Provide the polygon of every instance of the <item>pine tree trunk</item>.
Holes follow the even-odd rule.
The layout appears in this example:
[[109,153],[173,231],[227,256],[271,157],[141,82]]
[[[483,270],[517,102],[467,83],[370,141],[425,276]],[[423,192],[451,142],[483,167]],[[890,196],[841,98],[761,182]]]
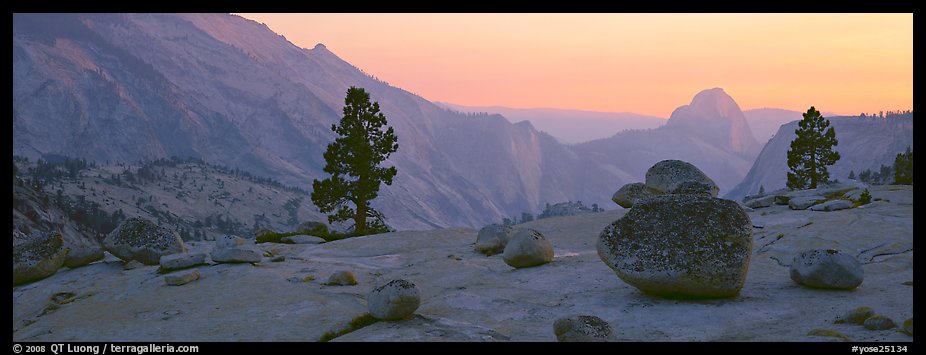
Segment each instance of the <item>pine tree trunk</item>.
[[366,225],[367,201],[360,201],[357,205],[356,213],[355,218],[355,232],[359,234],[366,230]]
[[[366,231],[367,227],[366,224],[367,204],[367,200],[363,199],[357,201],[356,205],[355,224],[355,233],[360,234]],[[361,173],[358,180],[359,188],[363,192],[366,188],[366,183],[368,179],[366,175]]]

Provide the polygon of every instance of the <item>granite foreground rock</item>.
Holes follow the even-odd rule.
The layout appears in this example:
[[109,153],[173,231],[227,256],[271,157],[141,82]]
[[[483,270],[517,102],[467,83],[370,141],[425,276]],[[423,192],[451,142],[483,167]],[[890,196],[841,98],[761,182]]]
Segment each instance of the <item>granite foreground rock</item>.
[[551,243],[539,232],[535,230],[527,228],[520,228],[514,234],[506,246],[502,256],[504,262],[510,266],[517,268],[523,268],[541,265],[551,262],[554,257],[554,251]]
[[[826,213],[794,210],[778,205],[748,213],[752,220],[766,225],[753,231],[755,241],[748,277],[738,297],[691,301],[651,297],[619,279],[600,260],[595,249],[600,231],[629,211],[623,209],[531,221],[520,226],[539,230],[556,248],[556,262],[540,267],[513,270],[500,259],[472,252],[478,229],[454,228],[420,231],[405,231],[335,241],[319,245],[256,244],[256,249],[286,256],[286,262],[251,265],[218,264],[199,268],[202,278],[180,287],[166,286],[155,266],[123,271],[114,257],[76,269],[63,268],[48,278],[12,288],[13,341],[61,342],[70,341],[247,342],[312,342],[369,312],[366,296],[373,287],[401,278],[414,282],[421,292],[421,305],[414,315],[399,322],[378,322],[336,338],[331,341],[459,341],[544,342],[557,341],[551,328],[556,319],[577,314],[594,315],[612,324],[619,341],[674,342],[772,342],[840,339],[805,336],[813,328],[831,328],[858,342],[912,342],[914,338],[898,331],[870,331],[857,324],[833,324],[834,318],[857,306],[869,306],[898,323],[913,316],[915,298],[912,285],[914,268],[913,235],[913,195],[911,186],[876,186],[871,188],[872,197],[884,199],[863,207]],[[849,250],[863,263],[866,281],[857,292],[819,292],[796,285],[788,277],[789,262],[801,250],[830,248]],[[348,269],[357,275],[360,285],[343,287],[322,285],[329,274]],[[74,292],[76,300],[41,316],[51,297],[63,291]],[[210,252],[215,245],[213,241],[187,243],[192,252]],[[306,276],[316,276],[315,282],[300,282]]]
[[600,235],[597,247],[598,255],[621,279],[645,292],[668,296],[693,297],[734,297],[744,285],[752,250],[752,224],[748,215],[733,201],[697,195],[666,195],[653,198],[633,207],[627,214],[604,229]]
[[554,334],[559,342],[600,342],[617,341],[610,324],[598,317],[586,315],[579,315],[560,318],[555,321],[553,325]]
[[45,278],[54,274],[64,263],[69,250],[64,247],[63,237],[57,233],[50,233],[36,232],[29,236],[14,228],[13,232],[13,252],[12,256],[13,266],[13,285],[16,285]]
[[158,265],[161,257],[167,255],[185,252],[186,248],[178,233],[167,228],[159,226],[148,220],[140,217],[134,217],[126,220],[110,233],[103,241],[104,248],[113,255],[125,261],[135,260],[147,265]]
[[814,288],[835,289],[853,289],[859,286],[864,280],[864,271],[857,259],[837,250],[829,249],[817,249],[805,251],[794,257],[790,267],[790,276],[792,280],[799,284]]
[[417,310],[420,305],[420,297],[418,289],[416,285],[405,280],[397,279],[376,288],[367,295],[369,309],[369,313],[375,318],[383,320],[399,320],[407,317],[411,315]]

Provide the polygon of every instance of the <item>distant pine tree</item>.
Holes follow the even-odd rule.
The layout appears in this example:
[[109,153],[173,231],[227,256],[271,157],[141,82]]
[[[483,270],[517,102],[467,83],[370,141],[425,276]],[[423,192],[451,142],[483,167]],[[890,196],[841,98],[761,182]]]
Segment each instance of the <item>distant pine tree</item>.
[[897,154],[894,164],[894,179],[893,184],[912,185],[913,183],[913,153],[910,147],[908,147],[905,153],[901,153]]
[[759,195],[765,195],[766,191],[765,190],[764,185],[760,185],[760,188],[758,192]]
[[787,175],[787,187],[793,189],[816,188],[819,184],[829,180],[829,173],[826,167],[833,164],[840,159],[839,153],[832,148],[838,144],[833,127],[829,127],[829,121],[825,118],[813,106],[803,115],[803,119],[798,123],[799,127],[795,132],[797,136],[791,143],[790,148],[787,153],[787,163],[791,171]]
[[848,179],[852,180],[856,180],[856,176],[855,175],[854,170],[851,170],[848,176]]

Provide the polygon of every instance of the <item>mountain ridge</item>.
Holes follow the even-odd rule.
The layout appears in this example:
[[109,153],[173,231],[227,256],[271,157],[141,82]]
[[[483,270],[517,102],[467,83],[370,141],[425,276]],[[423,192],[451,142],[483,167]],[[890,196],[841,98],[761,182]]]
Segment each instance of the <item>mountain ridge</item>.
[[[385,213],[393,227],[405,230],[460,226],[479,226],[526,212],[539,212],[544,204],[576,200],[610,206],[610,197],[621,185],[642,179],[645,169],[661,159],[686,159],[702,168],[726,190],[741,179],[748,169],[739,167],[749,154],[730,151],[729,144],[717,144],[710,135],[694,136],[683,130],[656,129],[660,146],[650,147],[649,133],[626,132],[617,138],[566,146],[531,124],[512,124],[500,115],[468,115],[445,109],[405,90],[389,86],[343,60],[320,44],[311,49],[299,48],[262,24],[236,16],[217,14],[85,14],[42,15],[18,14],[14,16],[13,57],[13,153],[35,159],[45,154],[58,154],[100,161],[138,162],[178,156],[236,168],[306,189],[313,179],[327,176],[322,172],[324,147],[335,138],[329,127],[339,121],[344,92],[350,86],[364,86],[381,108],[399,137],[399,150],[385,164],[398,166],[399,172],[392,186],[384,186],[372,206]],[[645,144],[647,148],[629,147],[622,139]]]

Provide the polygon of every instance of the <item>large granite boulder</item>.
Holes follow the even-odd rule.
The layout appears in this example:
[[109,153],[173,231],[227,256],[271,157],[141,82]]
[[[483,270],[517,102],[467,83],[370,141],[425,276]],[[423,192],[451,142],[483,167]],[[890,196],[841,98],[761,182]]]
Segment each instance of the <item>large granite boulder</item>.
[[68,251],[64,244],[62,236],[58,233],[49,233],[37,232],[27,235],[18,230],[13,229],[13,285],[20,284],[45,278],[52,275],[64,264]]
[[504,262],[510,266],[517,268],[522,268],[536,266],[548,263],[552,261],[554,257],[554,251],[551,243],[539,232],[535,230],[527,228],[520,228],[514,234],[506,246],[502,255]]
[[736,295],[744,284],[752,250],[752,223],[742,208],[734,201],[698,195],[665,195],[653,198],[634,206],[627,214],[604,229],[600,235],[597,247],[599,257],[624,281],[645,292],[661,295],[685,297],[728,297]]
[[790,273],[791,279],[799,284],[814,288],[835,289],[854,289],[864,281],[864,270],[856,258],[833,249],[815,249],[805,251],[794,257],[790,267]]
[[[714,198],[720,192],[715,182],[695,166],[687,162],[679,160],[664,160],[655,164],[646,172],[645,185],[663,193],[674,193],[678,191],[683,193],[688,190],[695,191],[700,191],[704,190]],[[703,183],[705,185],[695,184],[691,184],[691,182]]]
[[478,252],[485,254],[489,256],[503,252],[510,238],[513,231],[512,227],[508,225],[495,224],[491,224],[482,228],[478,233],[474,249]]
[[612,201],[625,208],[631,208],[636,203],[641,200],[647,199],[656,196],[661,195],[662,193],[645,185],[646,184],[638,182],[634,183],[626,184],[617,191],[616,191],[612,197]]
[[170,229],[159,226],[149,220],[139,217],[134,217],[126,220],[103,239],[104,248],[113,255],[125,261],[135,260],[147,265],[158,265],[162,256],[178,253],[186,252],[187,248],[178,233]]
[[398,279],[376,288],[369,293],[367,297],[369,312],[375,318],[383,320],[397,320],[405,318],[413,314],[420,305],[420,295],[416,285],[406,280]]

